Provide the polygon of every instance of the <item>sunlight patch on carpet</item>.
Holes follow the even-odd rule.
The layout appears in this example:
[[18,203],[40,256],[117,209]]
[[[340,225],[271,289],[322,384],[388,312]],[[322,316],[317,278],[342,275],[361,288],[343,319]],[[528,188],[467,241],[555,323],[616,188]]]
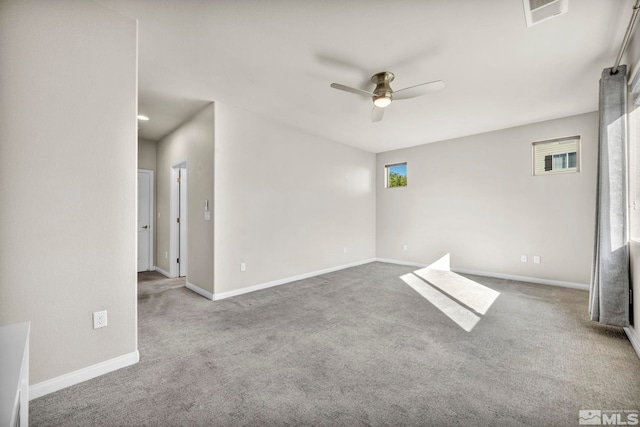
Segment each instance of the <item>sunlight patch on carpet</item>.
[[449,262],[449,253],[429,266],[401,276],[402,280],[457,324],[465,331],[470,332],[487,312],[501,293],[450,271]]

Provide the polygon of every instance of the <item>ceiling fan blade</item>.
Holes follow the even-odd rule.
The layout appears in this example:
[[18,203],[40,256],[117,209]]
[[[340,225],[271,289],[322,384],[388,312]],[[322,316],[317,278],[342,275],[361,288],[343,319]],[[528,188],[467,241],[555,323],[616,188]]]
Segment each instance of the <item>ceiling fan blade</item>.
[[393,92],[392,96],[394,100],[397,100],[413,98],[421,96],[441,90],[446,86],[443,80],[438,80],[413,86],[398,90]]
[[363,90],[354,88],[340,84],[336,83],[332,83],[331,86],[332,88],[352,93],[368,97],[373,97],[374,95],[373,93]]
[[377,122],[381,121],[384,115],[384,108],[382,108],[374,106],[371,114],[371,118],[372,122]]

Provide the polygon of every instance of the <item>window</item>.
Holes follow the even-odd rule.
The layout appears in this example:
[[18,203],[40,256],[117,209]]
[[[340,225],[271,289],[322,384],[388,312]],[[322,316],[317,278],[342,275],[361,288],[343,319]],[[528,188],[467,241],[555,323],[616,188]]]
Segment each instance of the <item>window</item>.
[[395,164],[385,166],[385,188],[402,187],[407,186],[407,162],[403,163]]
[[566,138],[534,142],[533,145],[533,176],[572,172],[578,172],[579,168],[580,136],[575,136]]

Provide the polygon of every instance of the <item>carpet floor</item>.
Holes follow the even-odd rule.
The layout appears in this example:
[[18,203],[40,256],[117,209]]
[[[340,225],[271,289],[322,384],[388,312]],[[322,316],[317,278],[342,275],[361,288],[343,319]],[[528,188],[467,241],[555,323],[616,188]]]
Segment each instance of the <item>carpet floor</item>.
[[[577,290],[468,275],[476,293],[487,287],[497,296],[483,314],[473,309],[458,285],[449,300],[460,306],[458,315],[448,316],[401,278],[414,273],[415,268],[376,262],[212,303],[185,288],[183,280],[167,279],[154,272],[139,274],[139,363],[31,401],[30,421],[33,426],[193,426],[369,426],[578,426],[579,410],[640,411],[640,361],[621,328],[603,326],[587,320],[588,292]],[[454,320],[461,312],[478,319],[468,332]],[[452,286],[434,287],[438,294]]]

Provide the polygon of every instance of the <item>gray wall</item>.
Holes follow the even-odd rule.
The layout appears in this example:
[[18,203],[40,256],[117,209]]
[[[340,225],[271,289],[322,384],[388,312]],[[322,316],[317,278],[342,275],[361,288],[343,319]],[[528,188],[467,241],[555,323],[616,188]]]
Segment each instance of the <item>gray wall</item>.
[[195,116],[158,142],[157,151],[157,167],[156,174],[157,190],[156,209],[161,218],[156,217],[157,242],[156,251],[156,265],[165,271],[170,272],[169,258],[165,258],[165,253],[170,253],[169,225],[170,213],[170,187],[171,167],[176,163],[184,160],[188,161],[187,221],[188,246],[187,281],[209,292],[213,293],[213,218],[209,221],[205,221],[203,216],[205,199],[209,201],[211,211],[213,206],[214,158],[214,105],[210,104]]
[[157,162],[157,143],[158,142],[139,138],[138,141],[138,168],[141,169],[151,170],[155,171]]
[[[53,2],[21,0],[0,2],[0,172],[0,325],[31,320],[30,381],[34,384],[117,357],[134,353],[137,349],[136,300],[136,197],[137,25],[135,20],[120,15],[93,2],[62,0]],[[92,330],[92,312],[107,308],[109,327]]]
[[[421,263],[429,263],[450,252],[452,267],[479,271],[585,284],[590,282],[595,211],[595,189],[598,117],[596,112],[384,153],[377,155],[377,257]],[[581,134],[581,172],[544,176],[532,176],[531,142]],[[407,161],[408,187],[384,189],[384,165]],[[541,264],[533,264],[532,255],[541,256]],[[528,255],[528,263],[520,262],[520,255]]]
[[[236,108],[216,103],[215,212],[215,293],[219,294],[276,280],[373,258],[375,254],[375,155],[313,136]],[[240,271],[240,262],[246,262],[246,272]]]

